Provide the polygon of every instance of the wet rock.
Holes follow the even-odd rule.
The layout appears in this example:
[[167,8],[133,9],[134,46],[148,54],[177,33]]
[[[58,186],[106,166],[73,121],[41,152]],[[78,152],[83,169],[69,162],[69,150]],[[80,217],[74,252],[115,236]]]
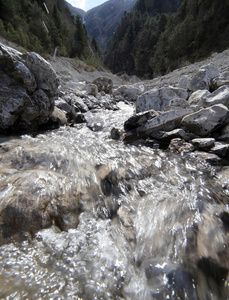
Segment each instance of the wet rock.
[[174,130],[163,133],[160,137],[160,140],[165,141],[171,141],[171,140],[176,138],[180,138],[186,141],[188,141],[190,139],[190,135],[189,135],[182,129],[174,129]]
[[124,125],[124,129],[125,131],[129,131],[134,129],[143,125],[149,120],[155,117],[159,116],[159,113],[153,110],[150,110],[150,111],[139,113],[136,114],[132,116],[126,121],[125,121]]
[[195,148],[192,144],[187,142],[184,140],[180,138],[174,138],[176,139],[172,139],[168,147],[169,150],[174,151],[178,151],[180,153],[186,153],[191,152],[195,150]]
[[162,132],[158,134],[159,131],[170,131],[180,127],[181,125],[181,121],[183,117],[191,112],[189,109],[179,109],[181,110],[174,111],[170,111],[162,113],[149,120],[144,124],[128,132],[123,140],[127,142],[135,140],[142,138],[151,137],[156,135],[156,138],[160,138],[162,136]]
[[[64,176],[51,171],[47,172],[43,170],[30,170],[30,173],[26,170],[9,176],[4,180],[2,180],[1,192],[3,193],[1,198],[0,213],[0,231],[1,239],[4,239],[20,231],[35,232],[40,229],[49,227],[54,223],[63,230],[74,227],[78,224],[79,206],[79,200],[80,196],[74,188],[70,178],[67,184],[68,188],[64,187]],[[8,183],[14,187],[10,190],[6,191]],[[63,193],[63,189],[66,189],[66,193]]]
[[211,148],[210,152],[218,155],[224,157],[228,157],[229,155],[229,144],[227,143],[220,142],[216,142],[214,146],[214,147]]
[[105,77],[100,77],[96,79],[95,79],[92,83],[96,85],[98,88],[98,92],[102,92],[102,91],[106,93],[107,94],[111,94],[112,92],[113,87],[113,83],[112,79]]
[[213,138],[196,138],[191,141],[194,146],[198,149],[206,151],[209,151],[213,146],[214,148],[215,143],[215,139]]
[[163,87],[159,89],[154,89],[150,91],[148,91],[143,94],[139,96],[136,102],[136,112],[141,112],[150,110],[163,111],[167,109],[169,109],[169,104],[171,100],[179,98],[186,99],[188,98],[188,92],[184,89],[172,87]]
[[190,155],[191,158],[197,161],[198,159],[201,163],[205,162],[213,166],[217,166],[221,164],[221,159],[218,155],[206,152],[196,151],[194,153],[193,151]]
[[66,113],[62,110],[55,106],[54,109],[54,110],[50,116],[50,120],[51,120],[55,123],[59,125],[57,126],[67,125],[68,123],[67,116],[66,118]]
[[111,130],[110,134],[112,139],[115,140],[119,140],[122,134],[121,130],[117,128],[114,128],[114,126]]
[[221,104],[217,104],[219,105],[215,105],[208,108],[202,109],[194,113],[190,114],[186,116],[182,119],[182,124],[189,130],[195,134],[201,136],[206,136],[216,129],[228,123],[229,119],[229,113],[227,107]]

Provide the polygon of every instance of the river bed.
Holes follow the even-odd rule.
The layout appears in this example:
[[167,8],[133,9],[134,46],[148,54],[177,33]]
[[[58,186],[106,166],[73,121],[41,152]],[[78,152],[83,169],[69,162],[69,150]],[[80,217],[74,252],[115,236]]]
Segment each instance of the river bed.
[[[58,197],[71,197],[80,192],[80,212],[75,226],[64,230],[56,223],[44,229],[24,234],[22,239],[14,238],[0,246],[0,299],[7,299],[125,299],[129,300],[168,299],[228,299],[229,293],[227,272],[228,266],[228,192],[227,187],[220,185],[217,179],[217,168],[191,156],[142,146],[126,145],[121,141],[115,141],[110,138],[111,127],[122,127],[123,122],[133,113],[133,107],[123,104],[118,111],[88,112],[85,117],[93,130],[82,124],[75,128],[65,127],[32,137],[28,135],[1,140],[1,160],[0,187],[1,201],[10,201],[16,194],[27,193],[37,199],[43,195],[54,198],[58,189]],[[69,213],[69,221],[73,217]]]

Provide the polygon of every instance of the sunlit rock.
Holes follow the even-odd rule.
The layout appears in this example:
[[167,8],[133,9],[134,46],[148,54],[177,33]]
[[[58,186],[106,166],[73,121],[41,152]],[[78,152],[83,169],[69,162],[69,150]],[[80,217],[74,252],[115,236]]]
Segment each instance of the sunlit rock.
[[219,127],[225,125],[229,122],[229,113],[227,107],[221,104],[217,104],[212,106],[208,108],[202,109],[194,113],[190,114],[186,116],[182,119],[182,124],[189,130],[195,134],[201,136],[206,136]]

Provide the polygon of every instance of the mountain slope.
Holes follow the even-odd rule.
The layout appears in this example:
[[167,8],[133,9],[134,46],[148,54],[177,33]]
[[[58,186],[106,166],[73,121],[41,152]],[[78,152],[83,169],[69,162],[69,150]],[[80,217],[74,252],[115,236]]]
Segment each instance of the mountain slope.
[[[179,0],[138,0],[135,6],[131,12],[123,17],[117,29],[113,39],[108,46],[105,61],[106,65],[114,72],[125,72],[141,76],[150,77],[166,73],[190,62],[194,62],[198,60],[206,57],[215,51],[221,51],[229,47],[229,0],[219,0],[183,0],[181,4]],[[177,12],[173,12],[177,6]]]
[[119,23],[125,12],[129,12],[135,4],[137,0],[110,0],[92,9],[85,13],[69,5],[70,10],[73,15],[79,14],[84,20],[85,25],[88,33],[91,38],[94,37],[101,48],[101,49],[105,49],[107,43],[113,36],[116,28]]

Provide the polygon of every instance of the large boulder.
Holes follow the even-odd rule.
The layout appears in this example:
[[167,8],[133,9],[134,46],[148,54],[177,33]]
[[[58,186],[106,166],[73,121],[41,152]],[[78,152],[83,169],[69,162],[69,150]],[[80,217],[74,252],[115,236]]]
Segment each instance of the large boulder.
[[212,93],[206,96],[203,101],[205,106],[209,106],[217,104],[222,104],[229,108],[229,85],[225,86],[223,86],[219,88]]
[[205,89],[209,90],[210,85],[213,79],[219,76],[219,72],[215,65],[213,64],[209,64],[204,66],[192,77],[192,78],[190,82],[189,81],[188,89],[194,92],[198,90],[205,90]]
[[175,101],[175,99],[185,99],[185,101],[188,97],[188,93],[185,89],[174,87],[163,87],[159,89],[156,88],[152,90],[148,91],[143,94],[139,96],[136,102],[136,112],[141,112],[150,110],[163,111],[169,108],[169,106],[172,100]]
[[194,113],[190,114],[186,116],[182,119],[182,124],[190,131],[199,136],[208,136],[211,132],[220,127],[226,125],[229,121],[229,111],[227,107],[221,104],[217,104],[207,108],[202,109]]
[[105,92],[107,94],[111,94],[112,92],[113,87],[113,83],[112,79],[111,79],[107,77],[100,77],[96,79],[91,83],[96,84],[98,88],[98,92]]
[[36,53],[27,53],[23,54],[18,51],[4,45],[0,43],[0,117],[0,132],[4,133],[17,132],[15,133],[27,132],[35,130],[42,124],[47,122],[54,108],[54,96],[57,94],[59,82],[55,72],[49,63]]
[[130,101],[136,101],[139,95],[141,95],[144,91],[144,85],[140,85],[139,84],[135,85],[122,85],[116,89],[114,90],[113,94],[115,97],[119,97]]
[[[154,113],[155,116],[146,121],[146,123],[144,119],[143,125],[140,126],[126,133],[125,138],[124,138],[126,142],[135,140],[141,138],[150,137],[157,138],[155,137],[161,138],[162,133],[161,135],[160,131],[170,131],[180,127],[181,125],[181,121],[186,115],[191,113],[192,111],[189,109],[182,109],[178,110],[165,112],[160,114]],[[133,120],[135,121],[134,117]],[[150,117],[150,115],[147,116]],[[130,127],[130,125],[127,126]]]

